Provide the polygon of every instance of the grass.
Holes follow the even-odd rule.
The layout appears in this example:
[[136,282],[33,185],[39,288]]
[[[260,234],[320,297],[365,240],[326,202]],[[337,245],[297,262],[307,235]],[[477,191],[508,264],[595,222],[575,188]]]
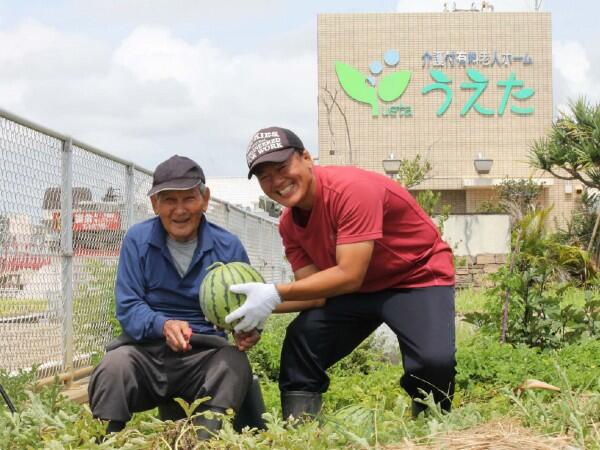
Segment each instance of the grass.
[[[541,449],[546,448],[600,448],[600,395],[572,385],[561,368],[555,368],[562,393],[527,391],[517,394],[508,386],[495,390],[489,384],[490,396],[485,400],[456,401],[452,414],[444,415],[434,409],[427,416],[414,420],[410,418],[410,401],[397,385],[400,368],[380,363],[367,375],[349,374],[336,378],[325,398],[324,412],[318,421],[291,425],[281,420],[272,399],[267,400],[268,431],[257,433],[247,430],[240,434],[235,433],[227,422],[215,440],[201,444],[196,442],[191,422],[163,423],[157,420],[155,411],[138,414],[121,433],[111,436],[102,443],[98,440],[104,433],[103,425],[92,418],[88,408],[76,405],[61,398],[54,385],[37,394],[31,394],[19,403],[20,414],[11,418],[0,410],[0,447],[12,450],[29,448],[146,449],[193,449],[200,448],[223,449],[324,449],[415,448],[420,445],[430,448],[475,449],[492,448],[501,441],[505,448]],[[467,392],[459,389],[459,396]]]
[[486,301],[485,291],[483,289],[467,288],[462,289],[457,289],[456,294],[456,311],[457,315],[461,316],[468,313],[479,312],[483,312]]
[[455,306],[457,319],[456,324],[456,338],[457,346],[462,346],[464,342],[469,341],[477,331],[477,327],[460,319],[464,316],[464,314],[476,312],[483,312],[486,299],[485,294],[483,289],[467,288],[456,290]]
[[[105,432],[103,424],[94,420],[88,408],[73,404],[60,396],[56,385],[36,393],[28,393],[32,386],[32,373],[24,373],[17,378],[0,373],[0,382],[9,392],[20,412],[12,417],[0,403],[0,448],[11,450],[32,448],[143,449],[191,449],[202,448],[225,449],[358,449],[443,448],[464,449],[491,448],[501,440],[505,448],[579,448],[600,449],[600,383],[597,376],[600,358],[600,341],[586,341],[554,351],[543,351],[523,346],[500,345],[495,338],[483,335],[475,326],[457,322],[458,365],[457,388],[451,415],[441,414],[431,402],[430,415],[413,420],[410,416],[410,401],[399,385],[403,367],[387,362],[378,350],[365,343],[330,370],[331,385],[324,397],[323,415],[316,422],[289,424],[281,420],[277,380],[281,339],[291,316],[281,315],[270,318],[261,342],[249,353],[255,372],[259,373],[267,411],[268,430],[258,433],[247,431],[237,435],[227,422],[216,439],[198,445],[191,421],[162,423],[157,418],[156,410],[137,414],[122,432],[100,441]],[[481,311],[484,297],[480,291],[465,290],[457,292],[457,312]],[[561,393],[529,390],[516,393],[515,388],[532,377],[561,387]]]
[[48,300],[43,298],[0,298],[0,318],[10,317],[20,315],[44,312],[48,310]]

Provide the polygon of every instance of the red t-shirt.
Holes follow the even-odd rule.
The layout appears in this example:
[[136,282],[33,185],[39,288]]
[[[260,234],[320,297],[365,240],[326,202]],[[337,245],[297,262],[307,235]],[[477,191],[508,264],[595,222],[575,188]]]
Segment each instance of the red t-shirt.
[[336,265],[336,245],[374,240],[374,248],[369,268],[359,292],[372,292],[392,288],[400,288],[454,285],[454,269],[451,249],[442,239],[436,226],[408,192],[395,181],[382,175],[352,167],[317,166],[313,168],[316,178],[316,192],[313,206],[305,227],[298,225],[294,220],[291,209],[286,209],[281,217],[279,227],[287,257],[294,271],[313,263],[320,271]]

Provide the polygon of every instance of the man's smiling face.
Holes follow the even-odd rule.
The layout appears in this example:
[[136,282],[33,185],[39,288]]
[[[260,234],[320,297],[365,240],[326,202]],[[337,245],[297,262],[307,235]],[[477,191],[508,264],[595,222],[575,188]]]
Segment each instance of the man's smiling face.
[[313,163],[309,153],[306,150],[301,153],[296,151],[285,161],[278,163],[271,162],[260,164],[256,169],[255,174],[265,194],[275,201],[286,207],[298,207],[302,209],[311,209],[314,197],[315,185],[314,177],[312,169]]
[[210,194],[208,188],[205,188],[204,194],[201,194],[199,186],[194,188],[186,190],[169,190],[163,191],[151,197],[151,200],[154,211],[160,218],[162,224],[169,236],[176,241],[184,242],[196,238],[203,213],[207,210]]

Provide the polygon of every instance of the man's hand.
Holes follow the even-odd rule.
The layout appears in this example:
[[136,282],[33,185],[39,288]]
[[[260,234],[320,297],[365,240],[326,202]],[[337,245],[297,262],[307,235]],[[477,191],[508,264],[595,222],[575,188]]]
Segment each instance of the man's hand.
[[239,351],[245,352],[251,348],[260,340],[261,336],[257,329],[255,329],[249,332],[242,332],[233,334],[235,341],[237,347]]
[[237,332],[248,332],[258,327],[264,323],[273,310],[282,300],[274,284],[254,283],[248,283],[235,285],[231,285],[229,289],[233,293],[246,295],[246,300],[242,306],[226,316],[225,321],[230,323],[237,319],[244,318],[233,328]]
[[191,349],[189,342],[192,334],[192,330],[187,322],[178,320],[168,320],[164,323],[163,334],[165,336],[167,345],[175,352],[185,352]]

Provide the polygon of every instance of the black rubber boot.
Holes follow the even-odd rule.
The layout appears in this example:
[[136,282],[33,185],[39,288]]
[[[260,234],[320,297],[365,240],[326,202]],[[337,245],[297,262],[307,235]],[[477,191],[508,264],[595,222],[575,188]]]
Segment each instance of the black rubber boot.
[[121,421],[110,420],[107,425],[107,431],[106,429],[107,434],[110,433],[117,433],[119,432],[125,428],[126,423]]
[[320,413],[322,402],[322,394],[317,392],[297,391],[286,391],[281,393],[282,417],[287,420],[291,416],[295,419],[309,416],[313,417]]
[[260,430],[266,430],[266,425],[262,415],[266,410],[259,381],[258,377],[255,375],[244,400],[234,419],[233,424],[234,429],[239,433],[245,427],[256,428]]
[[413,399],[411,403],[411,410],[412,418],[417,418],[420,414],[425,412],[428,408],[429,407],[425,404],[418,402]]
[[[196,431],[198,440],[206,440],[210,439],[221,429],[222,423],[221,418],[214,415],[210,419],[203,414],[200,414],[192,419],[193,424],[197,427]],[[206,410],[215,413],[219,413],[223,414],[225,411],[224,409],[215,407],[211,407],[210,409]]]

